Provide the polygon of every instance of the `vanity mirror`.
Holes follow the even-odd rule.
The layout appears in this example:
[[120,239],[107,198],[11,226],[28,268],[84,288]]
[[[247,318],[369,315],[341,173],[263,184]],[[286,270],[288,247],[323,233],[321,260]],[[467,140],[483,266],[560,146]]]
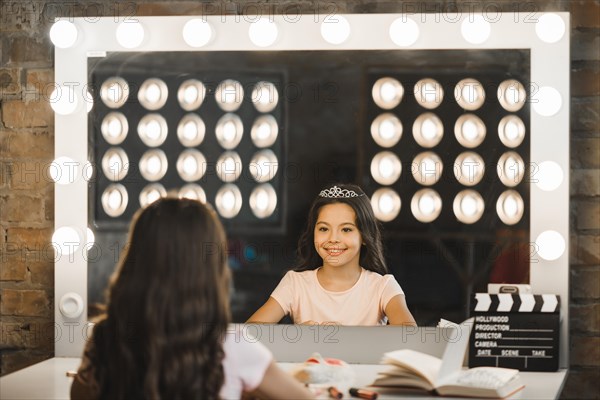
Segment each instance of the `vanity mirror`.
[[[94,92],[95,105],[89,114],[90,145],[96,165],[101,165],[90,188],[90,226],[94,226],[96,247],[112,249],[88,263],[88,302],[100,302],[116,257],[124,248],[129,220],[149,194],[175,190],[182,196],[197,195],[215,205],[223,219],[230,238],[230,263],[234,272],[233,321],[244,322],[265,300],[285,271],[294,264],[295,245],[304,226],[309,204],[322,187],[333,182],[358,182],[370,195],[384,227],[387,259],[391,270],[401,282],[419,325],[435,325],[439,319],[464,320],[469,293],[484,290],[490,279],[494,282],[529,283],[529,208],[524,206],[529,202],[529,143],[529,104],[523,103],[511,113],[493,95],[506,82],[516,82],[529,89],[530,52],[522,50],[420,50],[388,51],[340,50],[336,51],[218,52],[119,52],[89,59],[89,83]],[[422,79],[435,79],[435,86],[447,95],[430,105],[419,104],[420,96],[412,90]],[[166,99],[161,107],[153,111],[137,97],[144,96],[149,82],[160,82]],[[486,204],[479,215],[457,215],[452,203],[468,207],[470,197],[458,198],[472,192]],[[386,79],[397,83],[403,92],[398,106],[390,106],[377,97],[386,90]],[[225,211],[219,203],[222,188],[239,189],[239,210]],[[509,119],[523,128],[520,139],[510,146],[503,145],[501,133],[515,135],[510,129],[499,129],[501,122]],[[251,199],[265,187],[272,191],[271,211],[260,213]],[[122,104],[107,103],[105,87],[125,87],[130,97]],[[270,111],[260,113],[254,102],[257,90],[266,87]],[[221,90],[232,81],[231,94],[237,108],[224,111]],[[385,214],[387,192],[401,200],[397,215]],[[458,104],[453,93],[457,88],[465,92],[458,100],[489,96],[477,106]],[[192,109],[181,98],[194,89],[203,96]],[[437,144],[428,138],[431,120],[439,120],[439,127]],[[263,129],[275,138],[266,147],[256,140]],[[223,139],[229,123],[235,132],[231,144]],[[271,155],[273,165],[256,163],[261,154]],[[149,171],[153,157],[161,166],[154,177]],[[512,206],[511,221],[504,223],[504,208]],[[518,159],[503,170],[501,159]],[[222,159],[236,159],[229,171]],[[388,159],[398,163],[398,177]],[[156,140],[147,139],[154,128]],[[113,206],[114,196],[123,199]]]
[[[519,14],[499,15],[492,21],[480,15],[458,15],[453,21],[431,15],[373,14],[299,17],[293,21],[278,15],[260,18],[210,17],[141,17],[134,21],[119,21],[109,18],[89,23],[82,19],[65,21],[64,32],[76,36],[70,46],[56,49],[56,82],[63,95],[56,103],[56,163],[77,170],[72,179],[56,184],[56,233],[53,240],[63,252],[56,262],[56,324],[86,323],[87,313],[64,313],[70,304],[97,302],[124,242],[127,222],[137,206],[163,191],[186,187],[185,195],[204,196],[221,213],[230,236],[231,260],[235,281],[233,312],[238,321],[248,316],[268,295],[284,271],[293,264],[295,244],[306,218],[307,206],[323,185],[337,181],[355,181],[364,187],[384,225],[388,263],[407,294],[408,303],[421,324],[434,324],[438,318],[462,319],[470,292],[484,289],[488,280],[530,283],[536,293],[557,293],[567,300],[568,258],[568,37],[568,14],[541,14],[535,19]],[[57,341],[56,355],[78,355],[84,340],[75,334],[73,341]],[[88,226],[95,232],[96,245],[85,239]],[[567,319],[568,301],[563,301],[563,319]],[[566,343],[567,327],[563,325],[561,342]],[[546,35],[562,28],[560,38]],[[95,103],[88,114],[86,106],[91,98]],[[261,105],[259,92],[270,100]],[[279,132],[274,139],[268,139],[274,128]]]

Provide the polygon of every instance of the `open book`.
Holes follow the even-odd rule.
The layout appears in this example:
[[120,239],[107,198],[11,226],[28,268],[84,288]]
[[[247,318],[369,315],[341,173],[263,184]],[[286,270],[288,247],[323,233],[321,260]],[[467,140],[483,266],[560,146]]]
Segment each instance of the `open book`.
[[524,387],[519,378],[519,371],[515,369],[488,367],[480,367],[463,370],[462,366],[468,343],[472,319],[458,326],[458,335],[456,341],[449,341],[442,359],[423,353],[406,349],[385,353],[381,363],[389,365],[389,368],[381,372],[379,376],[372,385],[387,387],[404,387],[424,390],[437,393],[444,396],[457,396],[487,398],[506,398]]

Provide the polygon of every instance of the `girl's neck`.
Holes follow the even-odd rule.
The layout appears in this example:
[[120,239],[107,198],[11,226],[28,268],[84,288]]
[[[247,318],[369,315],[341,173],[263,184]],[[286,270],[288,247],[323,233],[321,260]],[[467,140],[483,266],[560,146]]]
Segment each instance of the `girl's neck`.
[[348,265],[341,267],[324,264],[320,269],[319,273],[321,277],[328,279],[332,279],[344,281],[356,281],[360,275],[363,268],[358,265]]

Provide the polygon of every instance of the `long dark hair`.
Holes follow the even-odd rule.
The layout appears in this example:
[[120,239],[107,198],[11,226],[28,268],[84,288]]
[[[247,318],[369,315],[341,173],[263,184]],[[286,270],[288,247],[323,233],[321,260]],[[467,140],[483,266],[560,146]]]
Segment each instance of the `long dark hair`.
[[314,270],[322,265],[323,261],[315,249],[314,230],[320,210],[324,205],[339,203],[346,204],[353,208],[356,215],[356,224],[365,244],[361,249],[359,261],[360,267],[385,275],[388,271],[383,254],[382,239],[378,221],[376,219],[369,199],[359,186],[352,184],[342,184],[338,183],[325,189],[331,191],[333,187],[337,187],[341,191],[354,191],[358,197],[323,197],[319,195],[313,202],[309,212],[307,225],[299,240],[297,252],[299,261],[293,270],[297,271]]
[[93,338],[95,347],[95,377],[99,387],[99,399],[217,399],[224,381],[222,340],[230,320],[228,287],[230,278],[226,260],[226,239],[224,231],[215,213],[199,202],[187,199],[166,198],[155,202],[139,212],[134,218],[127,248],[108,289],[109,302],[106,316],[94,328]]

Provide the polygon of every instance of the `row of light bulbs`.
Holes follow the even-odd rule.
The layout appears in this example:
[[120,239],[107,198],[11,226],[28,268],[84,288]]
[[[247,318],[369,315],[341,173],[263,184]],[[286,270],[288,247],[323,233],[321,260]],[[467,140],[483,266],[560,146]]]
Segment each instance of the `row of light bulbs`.
[[[263,219],[272,215],[277,205],[277,194],[270,183],[262,183],[253,189],[249,197],[249,203],[252,213],[258,218]],[[241,192],[237,185],[229,183],[222,186],[216,193],[214,204],[219,214],[225,218],[234,218],[239,214],[243,202]],[[112,217],[118,217],[124,213],[130,202],[128,191],[122,184],[116,183],[108,186],[104,191],[101,197],[101,204],[106,214]],[[139,207],[144,207],[161,198],[167,196],[167,189],[161,183],[152,183],[143,188],[139,195]],[[207,199],[206,193],[200,185],[193,183],[180,187],[177,193],[180,198],[190,198],[206,203]]]
[[[207,170],[208,163],[203,153],[195,149],[186,149],[180,153],[175,164],[179,177],[186,182],[194,182],[203,178]],[[248,167],[249,173],[253,180],[259,183],[268,182],[274,178],[278,170],[278,158],[271,149],[263,149],[255,153],[252,157]],[[102,158],[101,164],[104,175],[111,181],[115,182],[122,181],[127,175],[131,166],[127,153],[121,147],[112,147],[106,151]],[[139,162],[139,171],[143,178],[150,182],[157,182],[166,175],[169,165],[166,153],[161,149],[150,149],[143,154]],[[234,151],[224,151],[215,163],[216,174],[222,182],[233,182],[239,179],[243,171],[243,163],[238,153]]]
[[[465,189],[458,193],[453,200],[452,208],[455,216],[461,223],[472,224],[478,221],[484,213],[485,203],[480,193],[471,189]],[[425,188],[418,191],[413,195],[410,205],[413,216],[419,221],[425,223],[431,222],[438,218],[442,209],[442,200],[438,192],[430,188]],[[376,217],[383,222],[393,221],[399,214],[401,207],[401,199],[397,192],[390,188],[380,188],[373,193],[371,200],[372,206]],[[521,196],[517,191],[510,189],[503,192],[499,197],[496,203],[496,211],[500,219],[507,225],[514,225],[520,221],[524,212],[524,202]]]
[[[412,126],[412,134],[415,140],[421,147],[432,148],[440,143],[444,135],[444,128],[441,119],[435,114],[427,111],[416,118]],[[370,131],[373,139],[380,147],[390,148],[396,145],[401,138],[404,130],[402,123],[398,117],[391,113],[382,113],[375,118],[371,124]],[[478,147],[485,139],[487,132],[486,126],[480,118],[473,114],[467,113],[461,115],[454,124],[454,134],[456,139],[463,147],[472,149]],[[501,141],[506,147],[516,148],[523,142],[526,132],[525,124],[517,115],[508,114],[499,121],[497,132]]]
[[[483,158],[477,153],[469,151],[461,153],[455,160],[453,167],[454,176],[459,183],[465,186],[475,186],[483,179],[485,171],[485,164]],[[427,151],[419,154],[415,157],[411,165],[411,173],[416,182],[421,185],[428,186],[434,185],[440,180],[443,170],[443,164],[441,159],[435,152]],[[388,151],[383,151],[376,154],[371,161],[370,168],[371,175],[376,182],[382,185],[391,185],[397,182],[402,172],[402,162],[395,153]],[[501,182],[507,187],[515,187],[523,180],[525,169],[524,161],[518,153],[511,151],[503,154],[496,165],[497,174]]]
[[[137,126],[137,133],[143,143],[149,147],[158,147],[164,143],[168,134],[168,127],[166,119],[158,113],[150,113],[141,118]],[[242,139],[244,132],[243,124],[241,118],[233,113],[226,113],[216,122],[215,134],[218,142],[224,149],[231,150],[236,148]],[[186,147],[195,147],[200,145],[204,140],[206,132],[206,126],[201,117],[194,113],[187,113],[178,123],[176,131],[179,142]],[[259,148],[266,148],[272,146],[277,139],[279,131],[276,119],[269,113],[256,118],[250,130],[251,139],[254,145]],[[125,140],[129,132],[129,122],[123,113],[115,111],[109,113],[103,118],[100,129],[104,139],[111,145],[119,145]]]
[[[390,77],[382,77],[375,82],[372,89],[372,98],[376,105],[385,110],[389,110],[398,106],[404,97],[405,91],[404,87],[397,79]],[[460,81],[455,85],[454,98],[463,109],[471,111],[479,109],[484,104],[486,97],[485,88],[477,79],[467,78]],[[497,97],[502,107],[509,112],[515,112],[521,109],[526,101],[526,90],[522,83],[514,79],[507,79],[499,84],[497,91]],[[433,78],[425,78],[418,81],[414,86],[413,90],[417,103],[423,107],[431,110],[437,108],[444,100],[444,91],[442,85]]]
[[[161,79],[155,77],[146,79],[140,86],[137,96],[139,103],[146,109],[152,111],[161,109],[167,102],[169,95],[168,85]],[[235,112],[241,106],[245,95],[243,86],[240,82],[232,79],[226,79],[218,84],[215,90],[215,100],[217,104],[224,112]],[[104,81],[100,89],[100,98],[106,106],[112,109],[118,109],[126,103],[130,96],[131,89],[127,81],[121,77],[111,77]],[[194,111],[201,107],[206,97],[207,89],[202,81],[195,79],[190,79],[181,83],[177,91],[177,97],[180,107],[187,111]],[[279,95],[276,87],[272,82],[260,81],[253,86],[250,99],[257,110],[262,113],[269,113],[278,105]]]
[[[181,36],[187,45],[193,48],[201,48],[210,44],[215,38],[215,27],[204,18],[190,18],[182,27]],[[257,16],[248,26],[248,37],[253,44],[260,48],[266,48],[275,44],[280,36],[280,25],[271,18],[263,16]],[[332,15],[324,18],[319,27],[324,42],[335,46],[344,44],[352,36],[352,27],[348,19],[342,15]],[[420,32],[419,24],[410,17],[404,15],[391,22],[388,28],[389,37],[394,44],[400,47],[409,47],[419,40]],[[492,24],[484,16],[471,14],[460,23],[460,32],[466,42],[474,44],[481,44],[486,42],[492,34]],[[146,34],[146,29],[143,23],[133,19],[126,19],[115,28],[115,36],[118,43],[125,49],[134,49],[140,47],[144,42]],[[540,16],[535,25],[535,31],[540,40],[547,43],[556,43],[564,37],[565,31],[565,23],[557,14],[547,13]],[[61,48],[70,48],[76,44],[80,35],[80,30],[75,23],[65,20],[61,20],[52,25],[50,32],[50,37],[55,46]]]

